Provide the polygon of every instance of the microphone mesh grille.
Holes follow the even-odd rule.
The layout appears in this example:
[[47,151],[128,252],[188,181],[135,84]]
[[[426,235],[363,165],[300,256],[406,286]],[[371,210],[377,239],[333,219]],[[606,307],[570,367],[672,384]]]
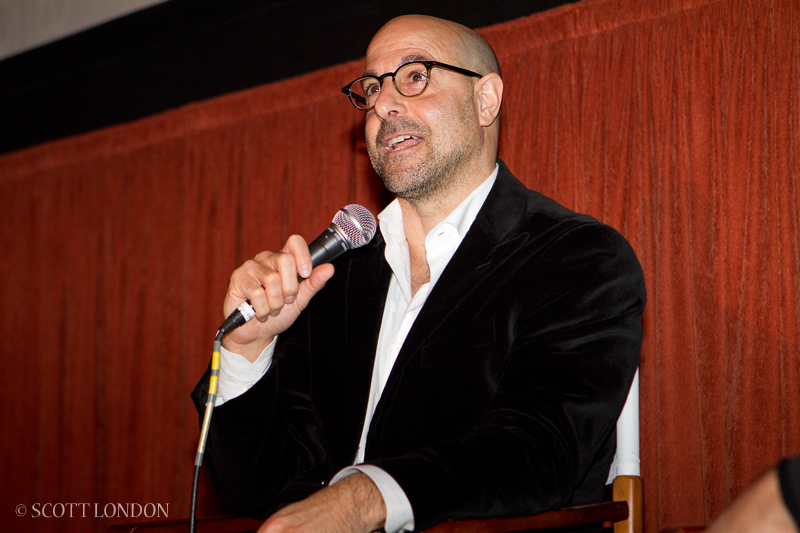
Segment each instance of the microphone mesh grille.
[[333,224],[340,228],[347,236],[350,242],[352,248],[358,248],[367,244],[374,236],[376,232],[376,222],[375,218],[369,210],[358,204],[349,204],[337,212],[333,220]]

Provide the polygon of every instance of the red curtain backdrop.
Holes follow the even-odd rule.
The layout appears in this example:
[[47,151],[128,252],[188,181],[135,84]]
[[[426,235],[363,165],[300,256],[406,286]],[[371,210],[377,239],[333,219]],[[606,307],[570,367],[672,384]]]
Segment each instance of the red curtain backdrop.
[[[641,369],[641,424],[646,529],[707,523],[762,471],[785,455],[800,452],[800,224],[796,159],[800,153],[800,0],[589,0],[482,30],[498,51],[506,84],[500,155],[526,184],[618,228],[635,247],[645,270],[649,295]],[[348,104],[338,89],[361,71],[360,61],[189,106],[135,122],[0,156],[2,349],[5,408],[2,413],[0,528],[5,531],[102,531],[108,524],[128,521],[121,511],[165,509],[170,519],[186,517],[199,424],[187,395],[207,364],[230,271],[260,250],[277,248],[291,232],[314,238],[341,206],[356,201],[377,213],[388,201],[368,162],[362,138],[363,117]],[[207,479],[201,480],[201,516],[220,512]]]

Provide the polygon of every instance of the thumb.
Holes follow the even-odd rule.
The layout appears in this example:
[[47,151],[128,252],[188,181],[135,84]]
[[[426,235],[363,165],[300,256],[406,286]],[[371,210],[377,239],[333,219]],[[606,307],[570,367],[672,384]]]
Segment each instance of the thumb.
[[325,263],[314,268],[310,276],[302,282],[299,288],[297,300],[299,305],[304,308],[317,292],[322,289],[333,275],[335,271],[333,265],[329,263]]

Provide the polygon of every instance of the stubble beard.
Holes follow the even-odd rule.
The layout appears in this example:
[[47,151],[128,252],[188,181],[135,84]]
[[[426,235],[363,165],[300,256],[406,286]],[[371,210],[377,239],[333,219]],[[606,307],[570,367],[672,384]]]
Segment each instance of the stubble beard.
[[[393,119],[382,123],[376,136],[375,143],[367,143],[368,154],[374,169],[383,182],[387,190],[399,197],[414,202],[431,199],[459,181],[460,177],[470,157],[479,147],[476,138],[465,135],[469,132],[465,115],[471,108],[471,102],[464,102],[461,113],[457,137],[453,132],[447,132],[459,141],[453,149],[445,151],[435,145],[430,129],[425,126],[404,118]],[[393,154],[383,152],[384,140],[400,132],[418,135],[424,139],[428,152],[423,161],[415,163],[404,161],[412,156],[403,153]]]

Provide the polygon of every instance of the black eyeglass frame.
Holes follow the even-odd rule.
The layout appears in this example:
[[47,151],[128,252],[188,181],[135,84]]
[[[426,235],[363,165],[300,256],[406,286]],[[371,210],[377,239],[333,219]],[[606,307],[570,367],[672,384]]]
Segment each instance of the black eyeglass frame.
[[[398,67],[394,72],[390,72],[377,76],[363,76],[358,78],[342,88],[342,92],[348,96],[353,106],[362,111],[368,111],[372,109],[374,105],[367,107],[360,107],[360,105],[366,106],[366,99],[359,95],[353,93],[351,89],[353,85],[366,79],[377,79],[380,88],[385,78],[391,76],[393,84],[398,93],[405,97],[412,98],[422,95],[426,90],[430,83],[431,75],[431,70],[436,67],[472,77],[482,78],[484,76],[477,73],[463,68],[435,61],[411,61]],[[419,93],[412,95],[405,95],[396,84],[396,76],[398,72],[410,64],[421,64],[426,67],[427,73],[427,80],[425,86]]]

